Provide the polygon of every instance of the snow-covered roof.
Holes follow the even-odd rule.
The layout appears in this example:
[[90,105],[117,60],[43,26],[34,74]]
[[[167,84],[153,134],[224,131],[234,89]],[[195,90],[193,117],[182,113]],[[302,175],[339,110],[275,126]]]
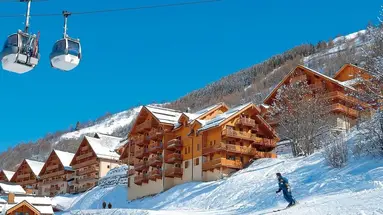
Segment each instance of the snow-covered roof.
[[38,176],[40,172],[44,165],[44,163],[42,162],[26,159],[25,160],[31,169],[33,173],[37,176]]
[[14,199],[15,203],[19,203],[23,201],[26,201],[33,205],[52,205],[52,203],[51,198],[43,196],[24,195],[16,195]]
[[161,107],[153,106],[148,105],[150,106],[145,106],[161,123],[174,124],[176,124],[177,123],[180,116],[181,116],[182,112],[175,110]]
[[32,205],[42,214],[54,214],[54,212],[52,206],[44,205],[45,206],[37,205]]
[[200,131],[206,130],[217,126],[218,126],[224,121],[229,118],[241,111],[253,103],[248,103],[241,105],[231,109],[224,113],[220,114],[213,118],[209,120],[199,120],[200,123],[203,124],[203,125],[204,126],[197,130]]
[[109,135],[100,133],[96,133],[95,136],[97,135],[98,137],[104,141],[109,142],[110,142],[110,145],[114,144],[114,149],[116,149],[123,145],[124,144],[124,140],[123,138]]
[[19,185],[14,183],[6,182],[0,182],[0,186],[1,190],[5,193],[24,194],[26,193],[24,189]]
[[114,141],[108,141],[104,139],[100,139],[87,136],[85,136],[86,139],[95,153],[98,158],[100,158],[118,160],[120,156],[114,151],[116,144],[116,142]]
[[189,118],[190,120],[194,120],[198,118],[212,110],[222,105],[222,103],[217,103],[219,104],[215,104],[198,111],[194,113],[185,113]]
[[4,174],[9,182],[13,176],[15,173],[16,172],[4,170],[1,170]]
[[54,150],[54,151],[58,157],[60,161],[63,165],[66,170],[72,170],[72,167],[70,165],[71,161],[72,161],[75,154],[71,153],[58,150]]

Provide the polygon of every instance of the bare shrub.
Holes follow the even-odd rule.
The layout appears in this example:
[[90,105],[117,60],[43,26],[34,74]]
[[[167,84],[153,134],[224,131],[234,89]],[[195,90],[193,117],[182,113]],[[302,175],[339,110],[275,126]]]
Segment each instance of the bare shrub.
[[344,140],[343,135],[336,137],[331,137],[325,142],[328,142],[324,145],[324,149],[323,154],[326,161],[329,165],[335,168],[339,168],[343,167],[347,164],[348,158],[348,148],[347,144]]

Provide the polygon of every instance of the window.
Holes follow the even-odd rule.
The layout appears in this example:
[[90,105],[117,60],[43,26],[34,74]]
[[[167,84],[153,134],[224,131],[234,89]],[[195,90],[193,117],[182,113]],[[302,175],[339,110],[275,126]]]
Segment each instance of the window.
[[231,160],[235,161],[236,159],[236,157],[231,155],[227,155],[227,160]]
[[189,165],[189,161],[185,161],[185,169],[187,169]]
[[107,168],[110,169],[110,165],[107,165]]
[[216,143],[215,139],[213,142],[214,146]]
[[199,158],[196,158],[195,161],[195,166],[198,166],[199,164]]
[[187,154],[188,153],[187,148],[186,146],[185,148],[185,154]]
[[130,187],[130,179],[132,178],[128,177],[128,187]]
[[200,149],[200,144],[197,144],[197,151],[201,150]]
[[190,145],[188,148],[189,154],[191,152]]

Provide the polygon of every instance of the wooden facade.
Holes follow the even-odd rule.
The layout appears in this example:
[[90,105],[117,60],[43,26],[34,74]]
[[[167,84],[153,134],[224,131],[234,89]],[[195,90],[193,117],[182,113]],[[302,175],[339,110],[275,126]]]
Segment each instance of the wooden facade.
[[269,108],[273,103],[278,90],[283,86],[294,82],[303,81],[307,82],[314,93],[321,93],[321,96],[328,101],[330,106],[329,109],[335,116],[335,126],[337,130],[347,130],[356,124],[356,120],[360,117],[365,114],[369,115],[370,109],[370,105],[354,97],[352,92],[357,91],[358,82],[351,82],[356,78],[369,78],[369,75],[364,71],[357,67],[350,64],[347,64],[340,69],[336,74],[334,78],[329,77],[320,73],[303,66],[298,66],[287,75],[284,78],[263,102],[262,111],[264,117],[271,126],[277,127],[279,123],[277,117],[270,118],[269,114],[272,108]]
[[[243,168],[252,159],[267,157],[277,157],[271,151],[275,146],[277,138],[271,127],[257,115],[260,111],[255,105],[249,104],[242,110],[235,114],[227,121],[213,129],[207,129],[200,132],[196,131],[202,127],[202,122],[214,121],[216,117],[228,111],[228,107],[221,103],[195,113],[184,113],[169,109],[149,106],[142,108],[129,135],[129,142],[125,146],[120,158],[126,164],[134,165],[134,169],[129,172],[129,184],[128,199],[134,199],[144,196],[155,194],[171,188],[176,185],[191,181],[214,180],[207,175],[207,171],[216,169],[223,170],[229,169],[233,171]],[[208,146],[206,142],[207,138],[212,139],[216,137],[217,144]],[[235,119],[233,130],[226,130],[226,124]],[[237,156],[241,163],[234,163],[229,155]],[[245,137],[235,135],[237,127],[239,135],[245,132],[249,135]],[[223,149],[211,150],[221,144],[226,144]],[[240,117],[241,114],[247,114],[250,118]],[[252,132],[259,134],[252,136]],[[214,159],[209,160],[213,154]],[[213,160],[217,163],[212,164]]]
[[15,172],[4,170],[0,170],[0,182],[9,182],[15,173]]
[[6,215],[21,215],[19,214],[27,215],[25,214],[32,215],[41,215],[40,211],[38,210],[32,205],[26,201],[24,201],[14,206],[6,211]]
[[25,190],[32,190],[33,194],[37,194],[41,193],[41,190],[39,190],[39,176],[38,176],[41,170],[44,165],[45,164],[41,162],[24,159],[13,176],[11,180],[11,182],[21,185]]
[[74,154],[66,152],[59,151],[57,150],[53,150],[48,158],[45,163],[39,175],[40,179],[40,184],[42,195],[47,196],[54,196],[60,194],[69,193],[70,185],[67,184],[69,180],[73,179],[74,175],[73,176],[74,171],[69,165],[73,158]]

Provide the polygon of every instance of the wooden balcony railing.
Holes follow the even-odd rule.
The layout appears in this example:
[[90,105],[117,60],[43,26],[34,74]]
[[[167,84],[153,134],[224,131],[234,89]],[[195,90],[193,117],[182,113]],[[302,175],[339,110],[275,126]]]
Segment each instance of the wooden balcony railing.
[[237,125],[250,126],[248,127],[256,128],[257,126],[257,125],[254,119],[244,117],[240,117],[236,122]]
[[45,192],[47,193],[50,192],[60,191],[60,187],[48,187],[50,188],[45,188],[44,191]]
[[93,153],[92,152],[88,152],[88,153],[77,156],[76,155],[76,159],[77,161],[82,160],[85,158],[92,157],[93,155]]
[[32,185],[38,182],[37,181],[36,179],[29,179],[31,180],[20,181],[16,182],[17,184],[24,185]]
[[57,178],[49,180],[45,180],[44,179],[43,184],[51,184],[60,182],[64,181],[64,178],[60,178],[62,177],[58,178]]
[[19,179],[30,178],[31,177],[31,173],[24,173],[26,174],[21,174],[17,175],[18,180]]
[[165,148],[169,150],[180,150],[182,147],[182,141],[178,139],[173,139],[169,141],[165,144]]
[[150,120],[146,120],[146,121],[136,126],[136,132],[140,132],[139,133],[150,129],[152,126],[152,121]]
[[209,161],[203,163],[202,166],[203,171],[212,170],[213,170],[216,168],[222,167],[226,167],[236,169],[242,169],[243,167],[243,163],[237,160],[229,160],[225,158],[219,158],[217,159],[216,159]]
[[277,140],[264,138],[256,138],[256,139],[253,144],[260,147],[264,148],[271,149],[275,148],[277,143]]
[[90,173],[97,172],[101,169],[97,166],[92,166],[92,167],[85,169],[79,170],[77,171],[77,175],[84,175]]
[[150,158],[149,157],[148,164],[149,166],[158,167],[156,166],[161,166],[162,164],[162,160],[163,160],[162,156],[156,155],[154,156]]
[[334,104],[330,106],[331,111],[336,112],[342,112],[352,117],[357,118],[359,116],[359,112],[357,110],[350,108],[338,103],[339,104]]
[[149,131],[148,135],[150,139],[157,140],[162,138],[164,133],[162,130],[154,128],[153,128]]
[[148,178],[151,180],[156,181],[157,179],[161,179],[162,177],[162,173],[159,169],[155,169],[151,171],[148,173]]
[[219,143],[221,144],[216,144],[212,146],[207,147],[202,149],[202,152],[204,155],[217,152],[220,151],[225,151],[235,153],[248,155],[252,156],[256,155],[257,151],[256,148],[252,148],[251,146],[242,146],[231,144]]
[[182,177],[183,173],[183,169],[179,167],[169,167],[171,168],[167,168],[165,171],[165,177],[169,177],[171,178],[178,177],[178,178]]
[[253,141],[258,137],[254,134],[253,134],[246,132],[241,131],[237,131],[233,129],[224,129],[222,132],[222,136],[227,137],[235,138],[240,139],[252,141]]
[[177,163],[181,163],[182,161],[182,155],[178,153],[173,153],[166,155],[165,159],[165,163],[172,164]]
[[46,169],[46,171],[49,171],[54,170],[59,168],[59,165],[57,164],[53,165],[48,165]]
[[256,156],[254,157],[258,159],[263,158],[277,158],[277,155],[275,153],[267,152],[260,152],[258,151]]
[[155,141],[151,141],[148,147],[150,153],[155,153],[162,150],[162,143]]
[[368,108],[369,106],[368,104],[356,98],[345,94],[345,93],[339,91],[335,91],[333,92],[332,92],[324,94],[324,98],[329,99],[337,99],[342,100],[346,102],[354,104],[354,105],[358,105],[364,108]]
[[93,164],[97,164],[98,163],[97,158],[94,158],[92,159],[78,163],[72,166],[72,167],[76,169],[79,168],[86,166],[89,166]]
[[76,179],[77,183],[82,183],[90,181],[97,181],[99,178],[99,176],[95,174],[90,174],[92,175],[88,175],[81,177],[83,178],[78,178]]
[[140,172],[149,168],[147,161],[140,161],[136,163],[135,162],[134,167],[135,171]]
[[145,145],[147,142],[147,137],[146,139],[145,135],[139,135],[132,138],[132,139],[136,145],[141,146]]
[[53,172],[48,174],[44,174],[40,176],[40,179],[44,179],[53,177],[65,174],[65,171],[63,170],[55,172]]
[[135,153],[135,157],[138,158],[142,159],[143,157],[147,157],[149,154],[148,148],[141,147],[143,148],[136,149]]
[[141,174],[134,177],[134,183],[138,185],[142,185],[142,183],[148,183],[148,175],[146,174]]

